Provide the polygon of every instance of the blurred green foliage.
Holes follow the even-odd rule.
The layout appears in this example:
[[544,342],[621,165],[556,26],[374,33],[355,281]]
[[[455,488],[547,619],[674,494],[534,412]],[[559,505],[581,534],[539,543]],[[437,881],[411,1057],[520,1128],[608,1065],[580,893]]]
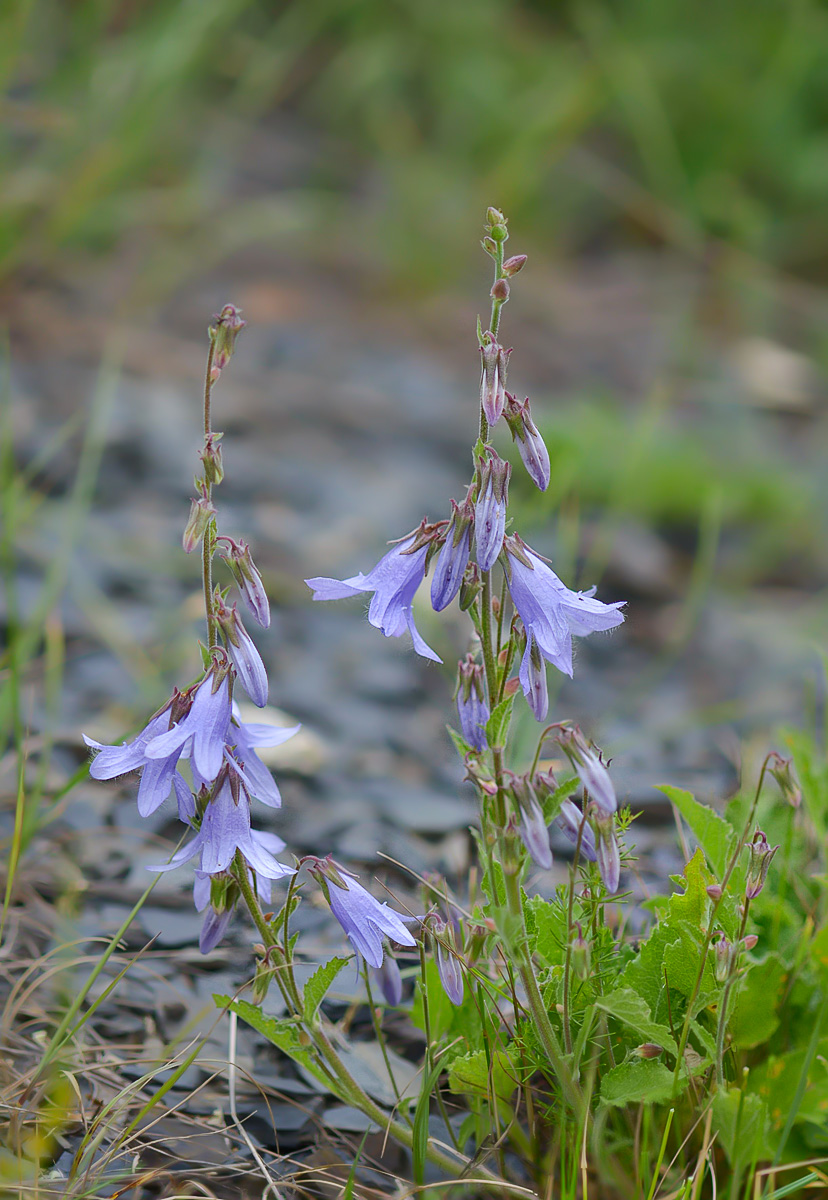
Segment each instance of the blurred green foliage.
[[8,0],[0,9],[0,61],[4,116],[0,138],[0,264],[6,273],[69,246],[100,246],[133,229],[178,230],[206,218],[229,200],[217,161],[235,149],[248,122],[270,113],[291,111],[320,140],[306,186],[343,199],[337,234],[328,219],[314,234],[324,249],[334,236],[375,250],[399,269],[422,264],[424,236],[447,272],[465,252],[470,219],[493,199],[510,213],[515,226],[570,247],[643,239],[674,243],[695,254],[717,237],[778,265],[812,274],[824,273],[828,251],[824,211],[828,194],[828,101],[823,84],[828,66],[828,12],[815,0],[737,0],[700,9],[692,0],[522,0],[291,0],[276,4],[255,0]]

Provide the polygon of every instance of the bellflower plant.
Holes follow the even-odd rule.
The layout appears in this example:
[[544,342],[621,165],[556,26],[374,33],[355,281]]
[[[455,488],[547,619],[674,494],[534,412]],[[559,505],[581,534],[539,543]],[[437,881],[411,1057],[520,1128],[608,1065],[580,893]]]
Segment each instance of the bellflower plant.
[[415,940],[399,915],[377,900],[358,882],[356,877],[330,858],[323,860],[309,856],[303,861],[322,886],[333,913],[357,952],[372,968],[381,969],[385,953],[384,938],[389,939],[403,946],[415,946]]

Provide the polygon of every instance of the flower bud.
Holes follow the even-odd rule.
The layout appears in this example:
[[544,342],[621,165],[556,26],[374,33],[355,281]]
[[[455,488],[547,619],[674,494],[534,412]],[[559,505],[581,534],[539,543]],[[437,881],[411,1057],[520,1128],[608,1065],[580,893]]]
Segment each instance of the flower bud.
[[458,666],[458,681],[455,695],[461,732],[464,740],[474,751],[483,752],[488,746],[485,730],[485,726],[489,718],[490,712],[485,693],[483,667],[475,662],[470,653]]
[[475,535],[477,563],[483,572],[492,568],[502,550],[508,501],[508,484],[511,466],[492,451],[489,457],[481,463],[479,489],[475,507]]
[[758,935],[752,934],[743,938],[743,944],[746,950],[753,950],[758,943]]
[[502,414],[505,401],[505,391],[501,360],[501,347],[487,334],[486,336],[491,339],[481,348],[482,370],[480,390],[480,401],[487,421],[490,426],[495,425]]
[[501,243],[508,240],[508,229],[506,224],[496,224],[491,227],[491,236],[495,242]]
[[792,759],[784,759],[774,751],[769,757],[768,762],[770,772],[776,781],[786,801],[795,809],[801,807],[802,793],[793,771]]
[[602,815],[599,811],[595,819],[597,830],[597,840],[596,851],[598,866],[604,885],[609,893],[614,893],[618,891],[620,879],[620,851],[617,839],[613,817]]
[[514,397],[507,393],[504,415],[514,441],[516,441],[521,458],[528,473],[539,490],[545,491],[550,483],[551,469],[548,450],[532,418],[528,396],[521,405]]
[[443,611],[455,597],[460,589],[470,554],[471,531],[474,520],[474,509],[467,499],[459,506],[452,500],[452,516],[446,531],[445,540],[438,556],[432,580],[431,595],[432,605],[435,611]]
[[519,254],[511,257],[503,263],[503,272],[505,276],[512,277],[522,270],[527,260],[527,255],[523,254]]
[[499,210],[492,206],[487,209],[487,224],[491,226],[499,224],[504,224],[506,220],[505,216]]
[[205,445],[200,454],[204,469],[204,477],[208,485],[212,486],[222,482],[224,475],[220,440],[224,436],[220,433],[209,433],[205,441]]
[[722,931],[714,944],[715,976],[717,982],[724,983],[728,979],[735,957],[735,948]]
[[546,717],[548,710],[548,686],[546,664],[536,643],[533,639],[529,653],[527,675],[529,687],[527,694],[527,700],[536,720],[543,721]]
[[641,1058],[647,1060],[658,1058],[664,1051],[664,1047],[654,1043],[645,1043],[636,1048],[635,1053]]
[[763,831],[757,830],[752,841],[746,845],[750,855],[747,872],[745,890],[746,899],[753,900],[759,895],[764,887],[770,865],[780,846],[770,847]]
[[488,236],[483,238],[481,244],[487,254],[493,257],[497,254],[497,245],[491,237]]
[[553,861],[548,829],[543,813],[530,779],[525,776],[514,776],[509,790],[519,809],[520,815],[519,835],[526,849],[536,864],[545,869],[550,869]]
[[589,978],[591,965],[591,953],[589,944],[583,936],[583,932],[580,923],[576,923],[578,934],[572,941],[571,956],[571,965],[576,978],[583,980]]
[[222,536],[218,539],[219,549],[232,573],[243,599],[257,623],[266,629],[270,624],[270,606],[261,576],[252,559],[248,545],[243,541],[237,541],[228,537]]
[[593,744],[587,743],[578,727],[565,727],[557,737],[558,743],[565,752],[589,796],[595,803],[603,815],[610,815],[617,811],[617,801],[614,788],[608,771],[602,762]]
[[475,563],[470,563],[467,567],[462,580],[459,595],[459,604],[461,611],[468,611],[478,596],[482,587],[482,581],[478,567]]
[[510,287],[508,282],[504,277],[496,280],[491,290],[490,294],[493,299],[501,303],[508,301],[510,294]]
[[430,919],[429,924],[434,935],[438,973],[445,993],[455,1006],[461,1005],[464,997],[464,980],[459,956],[456,951],[456,937],[452,927],[435,914]]
[[723,893],[721,886],[718,884],[712,884],[707,886],[706,891],[709,898],[715,902],[719,901]]
[[216,513],[216,507],[205,497],[201,497],[192,500],[189,517],[184,531],[182,540],[184,551],[189,555],[203,539],[208,528]]
[[208,330],[208,334],[213,344],[213,354],[210,377],[210,382],[215,383],[219,378],[223,369],[228,364],[233,353],[237,336],[246,323],[241,317],[240,310],[231,304],[227,304],[213,318],[215,325]]

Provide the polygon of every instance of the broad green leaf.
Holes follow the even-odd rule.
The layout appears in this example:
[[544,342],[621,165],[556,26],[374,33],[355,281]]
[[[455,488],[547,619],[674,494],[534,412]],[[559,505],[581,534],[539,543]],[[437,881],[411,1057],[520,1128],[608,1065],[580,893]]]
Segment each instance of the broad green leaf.
[[728,822],[711,808],[698,802],[690,792],[670,785],[657,785],[657,789],[663,792],[673,803],[687,823],[697,840],[719,880],[723,877],[728,862],[736,843],[736,834]]
[[507,742],[508,734],[515,694],[508,696],[495,707],[486,724],[486,733],[489,746],[493,749],[504,748]]
[[715,880],[706,866],[703,852],[699,847],[683,869],[682,877],[675,877],[680,881],[683,876],[685,892],[673,894],[670,899],[669,910],[669,920],[679,919],[686,921],[692,926],[699,928],[706,927],[707,915],[711,904],[706,889]]
[[461,759],[465,759],[466,755],[470,753],[471,748],[462,737],[459,732],[451,726],[447,724],[446,728],[457,752]]
[[308,1045],[303,1042],[299,1026],[293,1021],[268,1016],[257,1006],[243,1000],[233,999],[225,995],[214,994],[213,998],[218,1007],[228,1009],[234,1012],[293,1060],[301,1065],[345,1103],[349,1102],[347,1097],[337,1091],[311,1055]]
[[651,1042],[661,1045],[675,1054],[678,1048],[668,1026],[652,1020],[648,1006],[642,997],[630,988],[623,988],[595,1000],[596,1006],[634,1030],[642,1042]]
[[738,1158],[742,1164],[750,1163],[755,1156],[764,1158],[767,1154],[767,1140],[766,1136],[767,1112],[764,1100],[756,1093],[743,1092],[737,1087],[716,1091],[712,1105],[713,1118],[712,1125],[718,1136],[718,1140],[731,1164]]
[[524,902],[524,912],[529,948],[550,966],[564,965],[567,941],[567,913],[560,903],[536,896]]
[[351,959],[344,957],[333,957],[327,962],[322,964],[306,982],[303,991],[304,1019],[309,1022],[313,1020],[320,1005],[333,981],[339,972]]
[[635,1058],[623,1063],[607,1072],[602,1079],[600,1093],[602,1102],[608,1105],[621,1106],[634,1103],[666,1103],[673,1093],[673,1073],[665,1066],[655,1060],[646,1060]]
[[491,1064],[487,1059],[486,1051],[481,1049],[455,1059],[450,1066],[448,1079],[450,1089],[457,1093],[468,1093],[486,1098],[492,1093],[499,1102],[507,1103],[519,1084],[519,1079],[514,1065],[507,1051],[500,1049],[495,1049],[491,1056]]
[[785,964],[777,954],[771,954],[763,962],[751,966],[738,985],[729,1021],[734,1046],[741,1048],[750,1048],[767,1041],[777,1029],[780,1020],[777,1010],[786,976]]

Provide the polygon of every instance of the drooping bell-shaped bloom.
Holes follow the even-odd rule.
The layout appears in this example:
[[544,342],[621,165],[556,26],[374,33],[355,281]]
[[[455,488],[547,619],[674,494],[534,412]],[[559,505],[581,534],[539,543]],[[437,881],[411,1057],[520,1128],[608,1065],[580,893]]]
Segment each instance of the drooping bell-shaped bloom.
[[486,699],[482,665],[476,663],[470,653],[465,659],[459,663],[456,701],[461,733],[466,744],[478,752],[484,751],[487,747],[486,727],[490,714],[489,706]]
[[193,766],[202,780],[211,781],[216,778],[224,760],[225,739],[231,715],[228,669],[213,669],[197,687],[189,712],[166,732],[158,735],[147,743],[145,753],[148,759],[167,759],[177,751],[184,757],[191,758]]
[[139,813],[143,818],[150,815],[167,799],[174,787],[179,804],[179,811],[187,811],[189,805],[182,798],[184,789],[192,802],[192,798],[184,780],[176,771],[182,748],[175,748],[163,760],[147,757],[147,746],[159,735],[169,730],[171,718],[187,709],[189,700],[177,692],[161,713],[153,717],[133,741],[119,746],[102,744],[83,735],[87,746],[98,752],[90,765],[90,775],[97,780],[111,779],[138,769],[142,770],[137,800]]
[[237,606],[227,607],[217,592],[214,603],[215,616],[223,635],[228,655],[236,671],[239,681],[254,703],[259,707],[263,707],[267,704],[269,685],[264,663],[258,650],[246,630],[238,615]]
[[527,776],[515,776],[511,783],[510,790],[519,808],[520,820],[518,831],[523,844],[535,863],[545,869],[550,869],[553,861],[548,828],[541,805],[531,781]]
[[233,575],[240,592],[249,610],[258,624],[265,628],[269,627],[271,618],[269,602],[261,576],[251,556],[248,544],[242,540],[238,540],[221,535],[218,540],[218,547]]
[[526,645],[519,673],[525,696],[529,697],[533,689],[531,670],[532,648],[536,645],[543,657],[568,676],[572,676],[572,635],[586,636],[591,633],[612,628],[622,623],[624,618],[620,610],[624,602],[605,604],[595,599],[591,592],[574,592],[567,588],[546,563],[515,535],[504,540],[508,561],[508,580],[511,597],[526,631]]
[[390,952],[386,952],[380,968],[372,968],[375,979],[387,1004],[392,1007],[398,1007],[402,999],[403,984],[400,969],[396,959]]
[[541,491],[545,491],[549,485],[551,472],[549,454],[545,443],[532,418],[528,397],[521,405],[514,397],[507,393],[504,412],[505,418],[529,476]]
[[559,828],[573,845],[577,846],[580,838],[579,854],[581,858],[591,862],[597,862],[596,844],[594,831],[578,807],[570,799],[564,799],[555,822]]
[[613,893],[617,892],[619,887],[621,862],[620,857],[620,851],[613,817],[603,815],[599,812],[595,819],[597,830],[597,840],[596,849],[597,861],[602,880],[608,892]]
[[431,594],[432,607],[437,611],[441,611],[449,605],[459,591],[470,556],[471,532],[474,519],[474,509],[467,499],[459,506],[452,500],[453,513],[445,535],[445,540],[437,558],[432,579]]
[[433,933],[439,977],[446,995],[455,1006],[461,1005],[464,997],[464,980],[459,956],[456,950],[457,934],[452,924],[446,922],[436,913],[427,918],[426,923]]
[[511,467],[491,451],[489,458],[484,461],[481,467],[479,492],[475,507],[475,525],[476,559],[481,571],[488,571],[494,566],[503,546],[508,500],[508,484]]
[[369,622],[388,636],[399,636],[407,630],[411,633],[415,650],[422,656],[437,662],[442,661],[420,635],[414,623],[412,608],[414,596],[425,575],[427,557],[435,537],[439,535],[439,526],[428,526],[424,520],[419,528],[394,546],[367,575],[360,574],[344,580],[321,577],[310,578],[305,581],[312,590],[314,601],[341,599],[367,592],[374,592],[368,611]]
[[281,745],[295,735],[302,726],[280,727],[258,723],[245,723],[241,721],[238,706],[233,702],[233,717],[226,736],[226,744],[233,752],[235,758],[242,766],[246,785],[252,797],[271,807],[277,808],[281,806],[281,796],[275,780],[256,752],[257,747],[273,747]]
[[274,835],[251,830],[249,801],[236,776],[229,769],[204,812],[200,826],[194,838],[174,855],[169,863],[151,869],[159,871],[171,870],[200,854],[199,868],[204,874],[213,875],[227,870],[239,849],[250,868],[263,877],[276,879],[295,874],[294,869],[283,865],[273,857],[269,847],[275,845]]
[[521,668],[525,695],[533,714],[539,722],[546,719],[549,701],[546,663],[536,643],[532,642],[527,665]]
[[332,911],[356,951],[371,967],[381,968],[384,956],[383,937],[388,938],[403,946],[415,946],[415,941],[401,916],[376,899],[360,884],[354,876],[332,860],[330,856],[326,859],[306,859],[310,871],[322,883]]
[[764,887],[771,862],[779,849],[779,845],[771,848],[764,832],[757,829],[752,840],[746,846],[750,856],[747,871],[745,890],[746,899],[753,900],[760,894]]
[[578,727],[564,727],[556,739],[572,764],[590,798],[604,815],[609,816],[616,812],[618,807],[615,789],[608,771],[595,748],[586,741]]

